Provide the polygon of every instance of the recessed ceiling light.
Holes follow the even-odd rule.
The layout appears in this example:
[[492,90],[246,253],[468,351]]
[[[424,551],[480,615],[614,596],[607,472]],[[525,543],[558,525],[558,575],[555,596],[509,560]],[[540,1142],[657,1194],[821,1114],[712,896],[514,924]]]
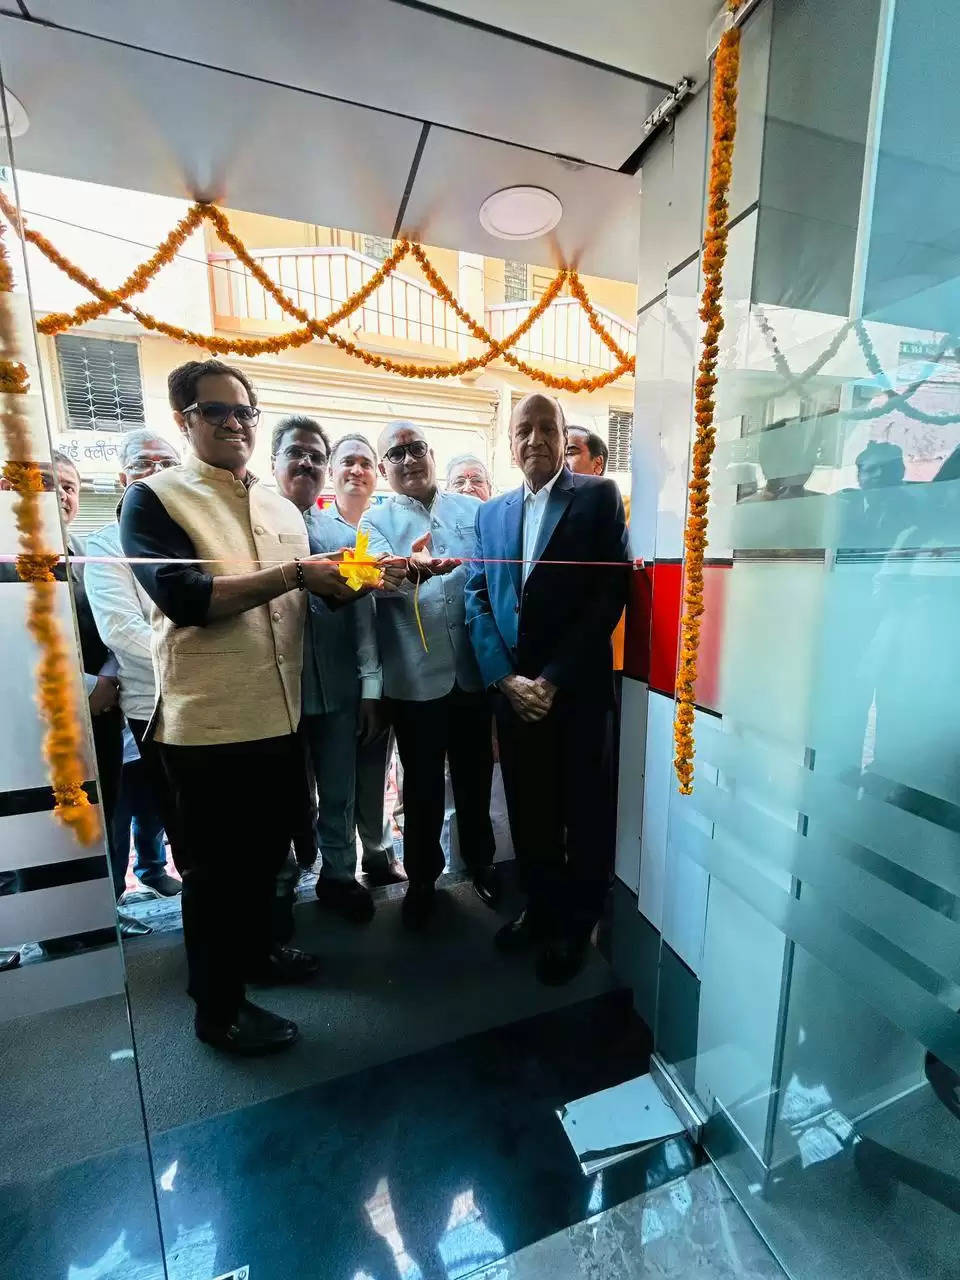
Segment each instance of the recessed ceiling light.
[[[10,136],[14,138],[22,136],[27,130],[29,126],[29,118],[25,107],[9,88],[4,87],[3,91],[6,102],[6,110],[9,123]],[[0,128],[2,128],[2,115],[0,115]]]
[[529,240],[545,234],[557,226],[562,216],[563,209],[560,200],[549,190],[532,186],[514,186],[497,191],[485,199],[479,210],[479,219],[482,226],[489,234],[504,240]]

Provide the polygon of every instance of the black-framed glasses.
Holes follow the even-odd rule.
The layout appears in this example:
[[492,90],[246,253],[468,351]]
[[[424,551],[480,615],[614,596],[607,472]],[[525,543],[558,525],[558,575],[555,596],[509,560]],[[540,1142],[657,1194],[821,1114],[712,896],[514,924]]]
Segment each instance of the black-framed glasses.
[[401,464],[408,454],[412,460],[419,460],[425,457],[430,446],[423,440],[415,440],[404,444],[395,445],[386,451],[384,455],[385,459],[395,465]]
[[232,415],[238,424],[245,426],[254,426],[260,418],[260,408],[247,404],[232,404],[213,401],[209,402],[195,402],[181,411],[185,414],[197,411],[208,424],[218,428],[223,426]]
[[323,470],[327,464],[327,456],[324,452],[293,444],[287,446],[280,450],[280,456],[291,462],[298,462],[308,459],[316,468]]

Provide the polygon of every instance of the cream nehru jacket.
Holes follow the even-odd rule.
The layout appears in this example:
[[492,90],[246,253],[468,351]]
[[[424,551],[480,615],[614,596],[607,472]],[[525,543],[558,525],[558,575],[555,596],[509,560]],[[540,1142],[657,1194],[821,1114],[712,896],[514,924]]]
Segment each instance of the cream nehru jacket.
[[[262,740],[295,732],[300,719],[302,647],[306,609],[306,593],[294,590],[247,612],[203,626],[178,627],[154,605],[152,652],[158,697],[150,730],[158,742],[173,745],[211,745]],[[249,487],[228,472],[189,456],[181,466],[165,470],[141,482],[151,488],[171,518],[189,535],[203,569],[215,576],[242,574],[310,553],[304,520],[294,504],[249,476]]]

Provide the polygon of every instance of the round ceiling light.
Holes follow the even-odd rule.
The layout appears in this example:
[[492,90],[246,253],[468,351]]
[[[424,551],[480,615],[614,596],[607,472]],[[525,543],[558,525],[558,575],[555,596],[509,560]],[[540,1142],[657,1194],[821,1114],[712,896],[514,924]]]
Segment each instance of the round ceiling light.
[[[10,132],[10,136],[14,138],[19,137],[26,133],[29,126],[29,118],[25,107],[9,88],[4,87],[3,91],[6,101],[6,108]],[[0,129],[2,129],[2,113],[0,113]]]
[[543,188],[530,186],[513,186],[498,191],[486,198],[480,208],[479,219],[483,228],[494,237],[505,240],[529,240],[543,235],[555,228],[562,217],[563,209],[560,200],[551,192]]

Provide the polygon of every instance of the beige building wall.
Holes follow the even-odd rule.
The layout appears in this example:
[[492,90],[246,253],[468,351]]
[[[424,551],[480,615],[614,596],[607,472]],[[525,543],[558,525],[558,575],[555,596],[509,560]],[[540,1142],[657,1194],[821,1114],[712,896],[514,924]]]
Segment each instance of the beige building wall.
[[[252,359],[234,358],[256,384],[263,413],[253,467],[263,477],[269,477],[269,440],[273,426],[284,413],[298,412],[317,417],[334,437],[354,429],[374,440],[388,420],[406,418],[423,425],[432,441],[441,473],[453,455],[475,452],[491,467],[497,487],[508,488],[520,481],[509,455],[507,428],[514,399],[539,387],[498,360],[477,375],[451,379],[411,379],[371,369],[327,344],[315,342],[298,349]],[[100,281],[115,285],[150,252],[188,207],[185,202],[33,174],[21,174],[21,197],[30,221]],[[84,480],[85,502],[91,524],[116,500],[117,432],[68,431],[54,338],[39,338],[39,348],[48,411],[56,442],[76,458]],[[192,235],[177,259],[160,274],[144,296],[144,308],[163,319],[202,332],[212,332],[216,323],[207,254],[224,251],[208,226]],[[180,445],[167,401],[166,380],[169,370],[186,360],[206,358],[207,353],[145,330],[119,311],[75,331],[137,344],[147,427]],[[237,233],[251,250],[337,246],[363,252],[365,238],[355,233],[231,210],[228,214]],[[504,262],[428,246],[431,261],[458,297],[469,286],[469,306],[476,312],[504,300]],[[559,395],[568,421],[591,428],[606,438],[609,409],[632,410],[633,379],[625,379],[594,394]],[[34,304],[38,313],[71,308],[88,296],[31,249],[30,265]],[[635,312],[635,288],[627,283],[584,278],[592,299],[631,323]],[[398,338],[363,335],[364,342],[398,358],[457,359],[457,350],[424,347]],[[282,332],[282,322],[230,320],[224,321],[236,333]],[[424,281],[412,258],[401,267],[407,278]],[[578,367],[554,365],[555,372],[579,376]],[[615,477],[626,490],[630,477],[621,473]]]

